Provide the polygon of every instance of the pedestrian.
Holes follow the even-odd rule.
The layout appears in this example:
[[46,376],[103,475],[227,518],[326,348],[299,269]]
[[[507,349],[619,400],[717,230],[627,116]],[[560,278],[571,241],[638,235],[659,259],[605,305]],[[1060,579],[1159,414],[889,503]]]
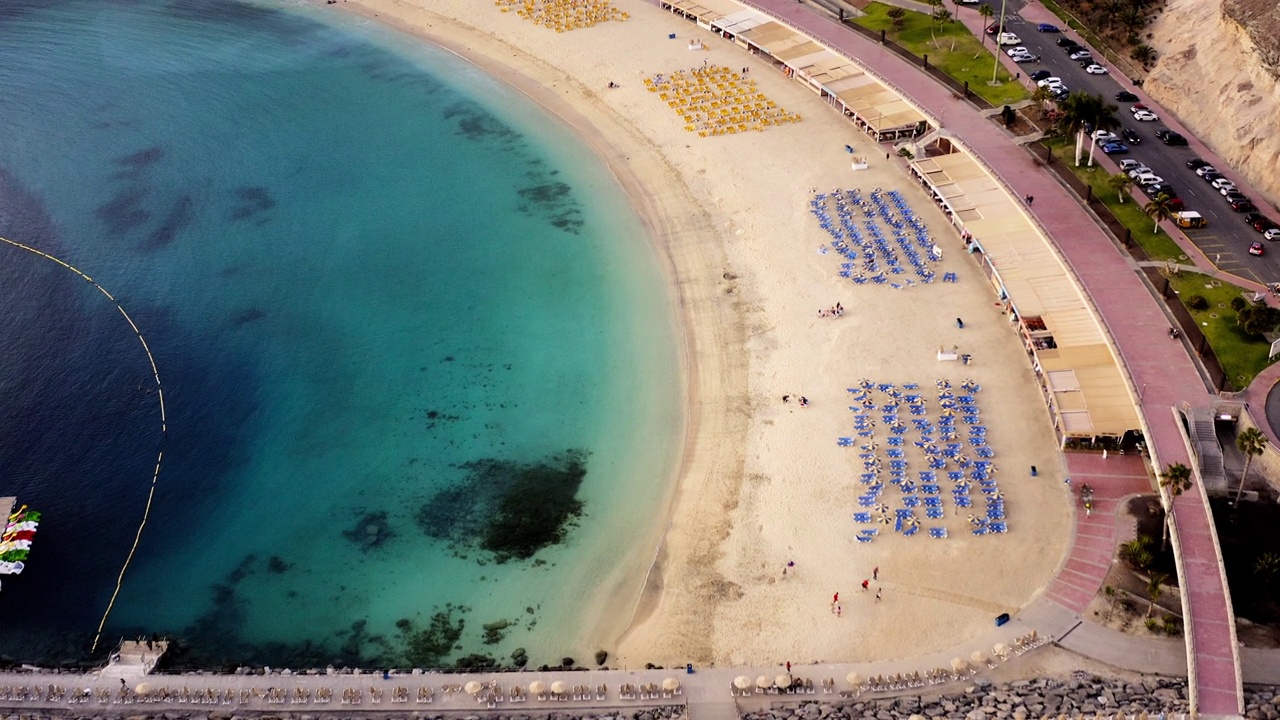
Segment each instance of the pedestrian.
[[875,599],[878,603],[881,599],[881,597],[882,589],[878,589],[876,594]]
[[839,603],[839,593],[837,592],[833,595],[833,599],[832,601],[833,605]]
[[790,673],[791,669],[791,664],[788,660],[785,664],[786,669],[787,673]]
[[1034,200],[1034,196],[1028,194],[1027,199],[1027,203],[1029,206],[1033,204]]
[[964,328],[964,324],[961,318],[957,317],[956,320],[956,324],[959,330]]
[[891,156],[891,153],[887,152],[886,155],[886,161],[890,160]]
[[842,610],[841,606],[837,603],[835,610],[836,613],[838,618],[843,616],[842,615]]
[[799,396],[799,405],[802,407],[807,407],[808,401],[805,396]]
[[869,589],[869,580],[864,579],[864,581],[862,581],[862,589],[865,591]]
[[878,582],[878,566],[876,566],[873,570],[873,580],[877,580]]
[[790,400],[790,396],[791,395],[787,394],[782,396],[782,401],[784,404],[789,403]]

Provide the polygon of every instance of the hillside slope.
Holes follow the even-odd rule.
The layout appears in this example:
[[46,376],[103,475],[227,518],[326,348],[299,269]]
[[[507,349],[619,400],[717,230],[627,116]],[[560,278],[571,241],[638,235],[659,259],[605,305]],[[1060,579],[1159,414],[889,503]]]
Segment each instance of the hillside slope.
[[1153,34],[1150,44],[1159,52],[1159,60],[1143,86],[1153,98],[1171,111],[1233,167],[1243,174],[1262,196],[1254,199],[1267,212],[1280,205],[1280,44],[1280,13],[1275,0],[1167,0],[1165,8],[1150,30]]

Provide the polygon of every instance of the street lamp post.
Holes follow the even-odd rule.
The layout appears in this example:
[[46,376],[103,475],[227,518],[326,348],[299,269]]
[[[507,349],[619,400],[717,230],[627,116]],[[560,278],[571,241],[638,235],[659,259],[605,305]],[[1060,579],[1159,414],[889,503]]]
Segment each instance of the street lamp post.
[[[1001,0],[1001,10],[997,36],[997,52],[994,57],[992,84],[996,84],[999,65],[999,58],[998,54],[1001,50],[1000,37],[1004,32],[1004,27],[1007,5],[1007,0]],[[983,32],[986,32],[984,27]]]

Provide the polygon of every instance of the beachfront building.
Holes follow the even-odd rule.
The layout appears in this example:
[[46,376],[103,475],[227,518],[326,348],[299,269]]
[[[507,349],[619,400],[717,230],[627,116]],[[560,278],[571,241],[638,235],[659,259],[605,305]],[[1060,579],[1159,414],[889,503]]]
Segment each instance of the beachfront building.
[[993,287],[1010,322],[1017,327],[1034,369],[1062,446],[1106,440],[1118,445],[1141,436],[1141,423],[1124,367],[1089,301],[1058,252],[1034,224],[1029,214],[970,153],[963,152],[955,140],[942,136],[930,148],[915,147],[916,158],[908,163],[910,171],[961,233],[967,250],[973,255]]
[[797,80],[847,117],[861,130],[881,142],[917,137],[929,132],[930,125],[927,115],[860,65],[789,27],[730,0],[662,0],[661,7],[687,19],[769,62],[786,76]]

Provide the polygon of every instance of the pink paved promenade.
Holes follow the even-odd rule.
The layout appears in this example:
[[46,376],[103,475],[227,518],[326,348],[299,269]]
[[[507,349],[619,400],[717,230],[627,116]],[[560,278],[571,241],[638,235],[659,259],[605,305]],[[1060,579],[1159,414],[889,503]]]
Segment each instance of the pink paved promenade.
[[[833,49],[855,58],[955,135],[1018,196],[1034,195],[1033,214],[1055,243],[1093,301],[1114,342],[1138,392],[1147,427],[1147,443],[1161,465],[1192,462],[1171,408],[1185,402],[1204,407],[1211,398],[1184,346],[1168,338],[1169,320],[1130,264],[1083,206],[991,120],[982,118],[974,107],[880,44],[790,0],[751,0],[744,2],[808,34]],[[1174,504],[1174,516],[1181,537],[1183,571],[1189,591],[1186,612],[1191,618],[1199,709],[1204,715],[1240,715],[1240,681],[1232,652],[1231,611],[1217,555],[1213,524],[1202,494],[1194,491],[1183,494]],[[1023,13],[1030,21],[1042,8],[1032,4]]]
[[1087,483],[1092,488],[1094,496],[1094,509],[1091,515],[1078,508],[1075,519],[1075,537],[1064,569],[1050,584],[1045,593],[1046,597],[1081,616],[1104,582],[1115,554],[1118,537],[1116,515],[1126,497],[1152,493],[1152,488],[1146,460],[1138,455],[1113,455],[1104,460],[1100,454],[1067,453],[1065,457],[1074,497],[1080,498],[1080,488]]

